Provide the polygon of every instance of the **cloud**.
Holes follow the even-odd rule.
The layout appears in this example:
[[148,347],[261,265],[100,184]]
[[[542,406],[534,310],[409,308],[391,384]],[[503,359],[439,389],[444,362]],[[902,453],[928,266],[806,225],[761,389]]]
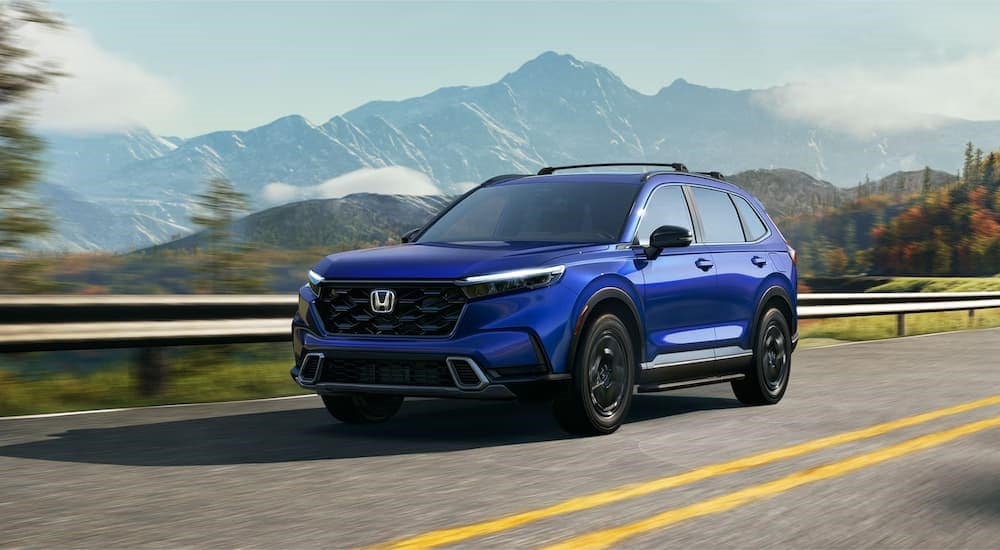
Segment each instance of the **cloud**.
[[138,126],[154,126],[174,120],[180,112],[183,104],[181,95],[171,83],[118,54],[105,50],[86,31],[68,26],[62,30],[41,29],[31,25],[22,30],[24,42],[36,54],[38,59],[56,62],[67,76],[58,79],[38,97],[40,126],[47,129],[76,132],[96,132],[120,130]]
[[364,192],[386,194],[427,195],[442,194],[440,190],[425,173],[401,166],[392,166],[381,168],[366,168],[347,173],[314,186],[298,187],[279,182],[269,184],[264,187],[261,194],[264,203],[274,205],[309,199],[338,198],[354,193]]
[[834,71],[782,87],[759,92],[754,98],[762,105],[790,119],[800,120],[859,135],[875,132],[934,127],[948,118],[979,120],[1000,120],[1000,103],[996,95],[1000,87],[1000,49],[948,62],[890,69],[853,68]]

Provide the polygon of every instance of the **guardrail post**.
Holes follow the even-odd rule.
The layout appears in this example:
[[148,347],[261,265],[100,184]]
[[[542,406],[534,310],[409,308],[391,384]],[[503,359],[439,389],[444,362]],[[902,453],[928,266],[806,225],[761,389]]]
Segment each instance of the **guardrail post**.
[[139,348],[137,355],[135,368],[137,379],[137,390],[139,395],[146,397],[161,394],[167,375],[167,363],[163,348]]
[[899,313],[897,316],[897,336],[905,336],[906,329],[905,318],[905,314]]
[[968,309],[968,324],[971,328],[975,323],[975,311],[974,309],[970,309],[969,311]]

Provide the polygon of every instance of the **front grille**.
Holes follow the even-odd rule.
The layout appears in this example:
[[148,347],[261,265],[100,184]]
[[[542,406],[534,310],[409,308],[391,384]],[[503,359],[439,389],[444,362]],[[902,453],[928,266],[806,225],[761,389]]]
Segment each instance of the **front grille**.
[[[373,284],[333,283],[323,285],[315,305],[328,333],[333,334],[401,336],[448,336],[454,329],[467,301],[466,297],[459,287],[452,284],[425,284],[417,285],[389,284],[383,285]],[[371,306],[371,293],[376,290],[392,290],[396,296],[395,307],[391,313],[374,313]]]
[[360,384],[372,384],[431,387],[456,387],[445,360],[393,359],[347,358],[326,356],[321,373],[321,382]]

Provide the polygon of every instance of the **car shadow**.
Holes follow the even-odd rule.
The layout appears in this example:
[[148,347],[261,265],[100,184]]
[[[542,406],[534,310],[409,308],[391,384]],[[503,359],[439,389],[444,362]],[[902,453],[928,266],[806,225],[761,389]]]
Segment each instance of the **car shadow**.
[[[106,428],[71,429],[43,440],[0,447],[0,456],[82,463],[142,466],[225,465],[337,459],[443,452],[565,439],[573,437],[562,431],[552,417],[548,403],[468,402],[448,400],[415,400],[406,403],[398,415],[387,423],[375,425],[349,425],[333,421],[321,407],[173,421]],[[636,396],[628,422],[638,422],[698,411],[739,407],[735,399],[657,394]]]

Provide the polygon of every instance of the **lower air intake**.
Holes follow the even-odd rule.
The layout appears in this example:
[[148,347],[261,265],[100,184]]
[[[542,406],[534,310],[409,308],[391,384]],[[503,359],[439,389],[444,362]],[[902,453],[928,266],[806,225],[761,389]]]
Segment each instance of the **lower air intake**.
[[299,379],[304,383],[314,383],[318,377],[323,358],[323,354],[307,354],[302,361],[299,372]]
[[451,357],[446,359],[448,367],[455,381],[456,386],[465,390],[478,390],[488,384],[488,381],[476,363],[470,359],[458,357]]

